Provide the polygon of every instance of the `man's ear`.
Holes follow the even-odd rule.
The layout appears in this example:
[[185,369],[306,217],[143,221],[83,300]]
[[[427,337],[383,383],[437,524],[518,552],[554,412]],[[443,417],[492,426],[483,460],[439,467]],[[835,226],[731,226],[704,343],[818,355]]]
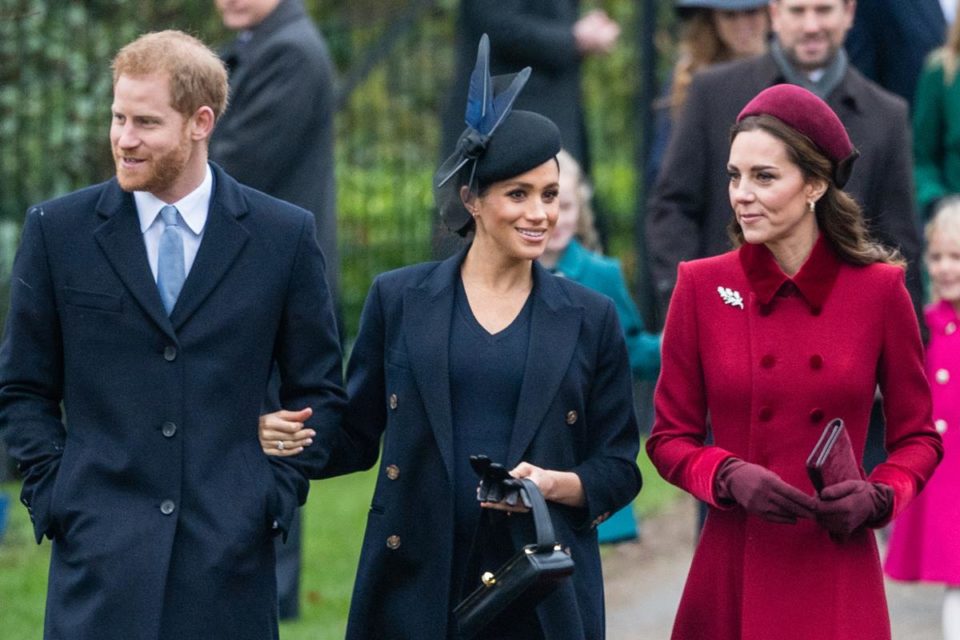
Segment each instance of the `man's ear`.
[[215,116],[213,110],[208,106],[200,106],[190,119],[191,129],[191,140],[198,141],[209,138],[213,130],[215,122]]

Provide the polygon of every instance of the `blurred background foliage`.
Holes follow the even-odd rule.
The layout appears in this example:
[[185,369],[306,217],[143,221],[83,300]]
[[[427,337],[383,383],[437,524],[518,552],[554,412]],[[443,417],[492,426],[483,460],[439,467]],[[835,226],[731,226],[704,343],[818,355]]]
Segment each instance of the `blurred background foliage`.
[[[343,305],[348,337],[352,337],[368,286],[376,273],[429,258],[432,205],[430,179],[439,156],[439,115],[451,81],[456,0],[304,0],[328,42],[341,77],[342,105],[337,121],[338,210],[341,248]],[[173,27],[190,32],[217,48],[232,37],[222,27],[211,0],[0,0],[0,280],[6,287],[22,214],[29,205],[112,176],[108,134],[112,83],[108,64],[118,48],[143,32]],[[583,88],[594,167],[597,198],[608,237],[607,252],[622,258],[628,276],[633,277],[637,263],[635,230],[642,200],[642,108],[653,100],[641,88],[641,6],[637,0],[584,0],[582,9],[603,8],[624,27],[621,42],[613,54],[585,62]],[[671,60],[672,0],[657,0],[659,60]],[[667,71],[663,61],[658,72],[662,78]]]

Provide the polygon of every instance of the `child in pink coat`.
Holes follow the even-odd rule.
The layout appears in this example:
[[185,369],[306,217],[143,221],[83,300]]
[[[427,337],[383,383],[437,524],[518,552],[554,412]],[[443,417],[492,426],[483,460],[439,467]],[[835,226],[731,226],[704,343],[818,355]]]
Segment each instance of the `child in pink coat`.
[[960,640],[960,469],[960,337],[958,312],[960,308],[960,199],[942,208],[926,227],[927,252],[926,261],[935,302],[926,308],[925,316],[930,332],[930,339],[926,354],[926,371],[931,387],[935,425],[943,437],[944,457],[939,467],[922,492],[894,522],[885,569],[887,575],[898,580],[946,583],[943,611],[944,640]]

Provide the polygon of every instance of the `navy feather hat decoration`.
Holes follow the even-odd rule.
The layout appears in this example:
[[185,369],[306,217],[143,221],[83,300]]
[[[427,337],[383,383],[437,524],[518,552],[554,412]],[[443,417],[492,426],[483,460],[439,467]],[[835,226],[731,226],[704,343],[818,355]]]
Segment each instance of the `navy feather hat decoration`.
[[512,110],[512,106],[529,77],[532,70],[528,67],[515,74],[491,77],[490,72],[488,35],[484,34],[479,43],[477,61],[470,79],[465,118],[467,127],[459,138],[455,152],[443,162],[435,174],[433,183],[435,200],[445,225],[462,236],[470,230],[472,218],[464,206],[460,194],[461,187],[467,186],[474,191],[480,191],[489,184],[521,174],[556,156],[561,147],[560,134],[555,124],[544,116],[528,111]]

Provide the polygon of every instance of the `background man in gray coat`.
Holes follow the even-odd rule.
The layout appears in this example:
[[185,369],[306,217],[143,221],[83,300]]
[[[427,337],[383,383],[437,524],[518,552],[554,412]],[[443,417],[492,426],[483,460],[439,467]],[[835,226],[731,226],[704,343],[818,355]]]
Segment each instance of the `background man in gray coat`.
[[862,205],[871,232],[882,243],[899,248],[909,263],[907,284],[918,310],[923,298],[918,266],[920,243],[914,208],[910,130],[905,101],[868,80],[849,64],[842,45],[853,20],[856,0],[772,0],[770,7],[774,36],[769,53],[753,59],[718,65],[699,74],[692,82],[684,111],[677,123],[649,202],[646,218],[649,263],[663,318],[675,281],[678,262],[722,253],[731,247],[724,228],[732,217],[728,196],[726,168],[729,146],[729,130],[741,108],[762,89],[785,82],[802,85],[823,97],[839,116],[861,156],[845,189]]

